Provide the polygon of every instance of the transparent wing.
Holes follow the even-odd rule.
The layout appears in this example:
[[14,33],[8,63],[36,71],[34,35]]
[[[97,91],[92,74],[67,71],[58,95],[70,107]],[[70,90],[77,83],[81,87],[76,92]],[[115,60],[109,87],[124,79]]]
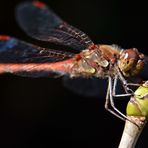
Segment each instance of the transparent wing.
[[50,9],[43,3],[38,1],[33,1],[35,2],[26,2],[22,3],[18,6],[16,10],[16,14],[18,22],[23,30],[30,36],[36,39],[44,41],[51,42],[57,44],[69,46],[77,50],[82,50],[93,43],[89,37],[84,33],[76,28],[66,23],[62,20]]
[[37,77],[49,75],[54,72],[57,73],[66,73],[64,67],[60,67],[62,63],[62,61],[64,65],[64,60],[66,64],[66,60],[71,58],[74,54],[57,50],[48,49],[36,46],[14,38],[7,36],[0,36],[0,73],[9,72],[27,76],[32,76]]
[[69,77],[65,77],[62,79],[64,87],[73,92],[79,95],[86,97],[90,97],[105,98],[105,95],[107,84],[106,82],[107,80],[95,78],[82,78],[82,77],[70,79]]

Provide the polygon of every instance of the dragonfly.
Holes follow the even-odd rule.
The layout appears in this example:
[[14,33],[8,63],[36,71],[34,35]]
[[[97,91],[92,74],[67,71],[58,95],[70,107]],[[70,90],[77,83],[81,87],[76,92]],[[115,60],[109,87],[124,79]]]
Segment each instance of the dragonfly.
[[[140,53],[136,48],[123,49],[116,45],[95,44],[88,35],[64,21],[50,9],[47,5],[40,1],[36,0],[31,2],[24,2],[19,5],[16,9],[16,17],[19,24],[26,34],[35,39],[47,43],[52,43],[63,46],[69,50],[63,50],[51,49],[42,47],[32,44],[26,42],[7,35],[0,35],[0,74],[9,73],[21,76],[33,77],[64,76],[68,76],[71,78],[80,78],[78,77],[91,78],[93,77],[98,78],[108,78],[108,86],[106,95],[105,108],[111,113],[123,120],[128,118],[115,106],[114,99],[117,97],[131,96],[133,93],[132,89],[129,88],[130,85],[137,85],[133,83],[128,83],[127,77],[132,77],[140,73],[144,66],[145,59],[144,54]],[[116,91],[118,80],[122,83],[125,93],[121,94],[117,94]]]

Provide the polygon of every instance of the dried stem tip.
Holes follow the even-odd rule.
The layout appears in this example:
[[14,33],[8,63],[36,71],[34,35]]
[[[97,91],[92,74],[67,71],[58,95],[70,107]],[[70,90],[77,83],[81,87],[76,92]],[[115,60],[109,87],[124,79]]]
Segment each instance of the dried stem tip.
[[129,116],[129,120],[130,118],[133,122],[134,120],[138,126],[137,126],[131,122],[127,120],[126,121],[124,129],[120,143],[118,148],[135,148],[136,143],[141,133],[146,122],[143,121],[146,121],[144,117],[139,118],[141,117],[140,116],[136,117],[132,116]]

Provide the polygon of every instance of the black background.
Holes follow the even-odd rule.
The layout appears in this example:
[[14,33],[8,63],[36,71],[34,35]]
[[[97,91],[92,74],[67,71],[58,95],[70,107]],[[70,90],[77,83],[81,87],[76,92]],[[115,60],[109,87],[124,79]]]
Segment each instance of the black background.
[[[124,122],[109,114],[104,108],[104,101],[105,95],[96,97],[86,97],[75,94],[63,87],[62,82],[60,78],[55,79],[49,78],[40,78],[36,79],[30,78],[24,78],[6,74],[0,76],[0,144],[4,147],[21,147],[19,148],[39,147],[43,148],[60,146],[67,147],[86,147],[90,148],[107,147],[114,148],[118,146],[124,125]],[[146,54],[148,46],[147,43],[147,17],[148,19],[147,5],[142,1],[138,2],[125,0],[124,1],[114,0],[71,0],[44,0],[53,10],[65,20],[88,34],[94,42],[104,44],[117,44],[124,48],[137,47],[142,52]],[[14,12],[16,5],[22,0],[0,0],[0,34],[7,34],[31,42],[30,38],[26,36],[24,32],[20,29],[16,22]],[[146,148],[148,144],[147,140],[148,130],[146,127],[137,145],[142,148]],[[119,99],[117,105],[123,110],[125,110],[127,100],[123,100]]]

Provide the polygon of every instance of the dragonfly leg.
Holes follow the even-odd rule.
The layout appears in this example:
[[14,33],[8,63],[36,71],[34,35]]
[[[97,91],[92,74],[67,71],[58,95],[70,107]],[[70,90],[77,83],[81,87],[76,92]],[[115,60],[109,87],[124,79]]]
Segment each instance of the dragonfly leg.
[[143,85],[139,83],[127,83],[127,86],[138,86],[136,87]]
[[[119,110],[117,109],[114,103],[113,94],[112,96],[113,91],[112,93],[113,90],[112,85],[112,79],[113,78],[109,77],[108,82],[108,86],[106,98],[105,107],[108,111],[117,117],[124,121],[127,120],[134,124],[139,128],[139,127],[135,122],[130,119]],[[110,109],[109,109],[109,103],[113,109],[114,110]]]
[[[109,108],[110,102],[111,104],[110,100],[110,91],[111,87],[110,86],[110,82],[109,81],[111,80],[108,80],[109,85],[108,83],[108,85],[106,97],[105,105],[105,109],[111,113],[112,114],[124,121],[125,121],[125,118],[120,115],[113,110]],[[110,79],[111,79],[111,78],[110,77]],[[113,104],[114,104],[114,103],[113,102]],[[111,105],[111,106],[112,106],[113,105]],[[113,109],[114,109],[114,108],[113,107]]]
[[119,79],[120,79],[123,84],[123,87],[126,93],[128,94],[129,93],[133,94],[133,90],[128,87],[129,82],[128,84],[127,82],[122,74],[119,69],[120,68],[117,68],[118,72]]
[[132,96],[132,93],[120,94],[116,94],[117,83],[118,79],[118,75],[116,75],[114,79],[113,86],[113,92],[112,93],[113,97],[121,97]]

